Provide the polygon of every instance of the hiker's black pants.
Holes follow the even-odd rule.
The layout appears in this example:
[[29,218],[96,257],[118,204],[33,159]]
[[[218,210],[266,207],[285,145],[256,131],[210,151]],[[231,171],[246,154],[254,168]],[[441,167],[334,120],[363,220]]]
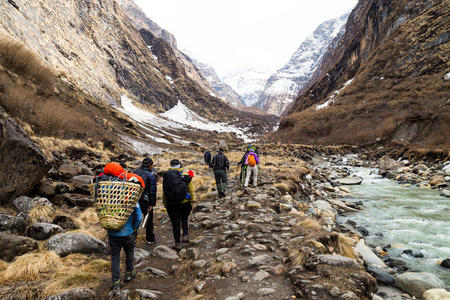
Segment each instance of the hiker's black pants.
[[227,174],[225,170],[214,170],[214,173],[217,190],[220,196],[220,192],[225,192],[227,187]]
[[108,236],[109,244],[111,252],[111,267],[112,279],[113,283],[120,279],[120,257],[121,249],[123,248],[126,255],[126,272],[131,272],[134,268],[134,258],[135,238],[135,234],[130,235],[125,237],[116,237]]
[[186,202],[188,203],[174,204],[166,206],[167,212],[171,221],[173,232],[175,243],[180,243],[181,239],[180,238],[181,232],[181,228],[183,232],[183,236],[188,236],[188,220],[192,207],[190,202]]
[[[154,230],[153,215],[153,208],[152,210],[149,214],[149,215],[146,226],[146,240],[150,242],[154,242],[155,240]],[[140,201],[140,204],[144,219],[148,212],[148,207],[149,209],[150,204],[149,202],[144,200],[145,201]]]

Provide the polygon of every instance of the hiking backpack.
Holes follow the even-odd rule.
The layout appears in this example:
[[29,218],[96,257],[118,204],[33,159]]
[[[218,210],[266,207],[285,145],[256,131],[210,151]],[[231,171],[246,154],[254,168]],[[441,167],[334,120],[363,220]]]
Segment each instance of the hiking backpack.
[[169,204],[174,204],[182,202],[186,197],[188,193],[188,189],[186,181],[178,170],[170,170],[165,173],[163,180],[163,191],[168,205]]
[[252,167],[256,166],[256,160],[254,154],[249,154],[247,159],[248,161],[248,165]]

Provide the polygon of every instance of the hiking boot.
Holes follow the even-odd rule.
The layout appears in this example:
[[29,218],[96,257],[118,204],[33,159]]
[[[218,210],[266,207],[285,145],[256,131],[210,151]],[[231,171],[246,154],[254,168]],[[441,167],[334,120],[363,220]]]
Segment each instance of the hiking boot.
[[155,239],[153,240],[148,240],[145,242],[149,245],[152,245],[157,243],[157,240]]
[[177,242],[179,243],[175,243],[175,244],[172,248],[175,250],[179,251],[183,248],[182,247],[181,243]]
[[189,243],[190,242],[189,239],[188,235],[183,235],[182,238],[182,243]]
[[120,292],[121,281],[120,279],[118,280],[114,282],[113,281],[113,286],[112,290],[114,294],[118,295]]
[[221,191],[220,193],[221,197],[226,197],[226,195],[224,191]]
[[136,272],[134,269],[133,271],[127,272],[126,273],[125,277],[124,282],[128,282],[130,281],[136,277]]

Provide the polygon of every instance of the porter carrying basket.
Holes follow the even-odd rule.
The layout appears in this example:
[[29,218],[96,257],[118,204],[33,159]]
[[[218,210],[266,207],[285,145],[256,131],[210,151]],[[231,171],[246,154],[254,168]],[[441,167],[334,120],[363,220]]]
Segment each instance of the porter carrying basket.
[[96,183],[90,184],[89,188],[94,201],[94,205],[102,227],[108,230],[119,230],[123,227],[134,210],[139,199],[144,189],[139,184],[122,181],[102,181]]

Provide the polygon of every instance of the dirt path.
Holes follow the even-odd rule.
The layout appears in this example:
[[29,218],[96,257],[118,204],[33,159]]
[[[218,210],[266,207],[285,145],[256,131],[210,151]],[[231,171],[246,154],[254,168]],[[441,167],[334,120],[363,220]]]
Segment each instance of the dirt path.
[[[134,299],[137,289],[160,291],[159,299],[242,299],[290,299],[294,293],[289,280],[285,275],[283,246],[290,234],[290,217],[280,216],[275,212],[269,212],[255,203],[256,207],[247,207],[246,202],[269,188],[262,177],[262,186],[242,191],[238,189],[238,184],[233,177],[229,181],[228,196],[222,199],[215,196],[207,201],[198,202],[190,219],[190,233],[191,243],[182,245],[184,249],[179,252],[180,259],[167,259],[151,255],[152,250],[161,245],[171,247],[173,243],[171,225],[166,212],[161,207],[157,207],[155,215],[155,231],[158,241],[156,245],[147,245],[144,240],[145,232],[141,228],[136,248],[148,251],[150,255],[137,262],[138,277],[129,283],[123,285],[122,289],[130,291],[130,296]],[[97,290],[97,296],[107,297],[111,285],[109,277]],[[146,271],[149,266],[165,272],[167,277],[150,276],[150,272]]]

